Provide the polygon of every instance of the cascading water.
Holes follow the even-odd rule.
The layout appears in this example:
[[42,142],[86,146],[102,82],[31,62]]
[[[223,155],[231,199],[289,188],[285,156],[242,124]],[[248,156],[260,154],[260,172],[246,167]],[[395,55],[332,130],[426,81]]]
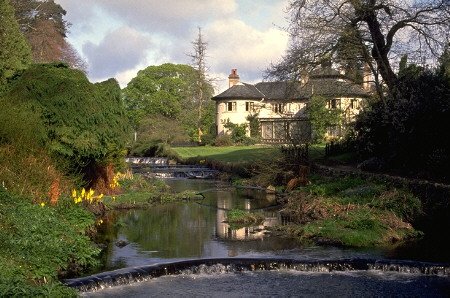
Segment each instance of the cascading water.
[[[269,233],[267,227],[278,222],[277,211],[271,209],[276,203],[274,196],[258,190],[236,190],[215,181],[171,179],[167,183],[177,191],[192,190],[201,191],[205,198],[200,202],[157,206],[148,210],[132,210],[118,214],[108,229],[112,233],[107,237],[112,238],[107,250],[106,272],[78,279],[66,280],[67,284],[80,290],[84,296],[111,297],[135,296],[142,297],[167,295],[176,296],[325,296],[450,296],[450,267],[449,263],[425,262],[420,258],[414,261],[389,260],[389,255],[380,250],[356,250],[333,247],[302,247],[288,239],[279,238]],[[227,210],[236,209],[261,211],[267,217],[262,225],[248,227],[232,227],[226,222]],[[115,245],[117,240],[123,241],[129,245]],[[167,165],[157,165],[158,169]]]
[[[274,271],[268,277],[278,279],[280,274],[284,275],[283,280],[290,279],[293,283],[302,281],[302,277],[293,272],[314,273],[326,273],[334,275],[336,279],[345,280],[343,273],[351,273],[355,275],[365,276],[364,284],[378,284],[382,285],[403,284],[405,280],[409,282],[420,281],[430,286],[438,286],[428,290],[440,295],[450,294],[450,265],[417,262],[361,259],[335,260],[310,261],[304,260],[267,258],[263,259],[245,258],[228,258],[224,259],[203,259],[157,264],[107,272],[84,278],[68,280],[66,284],[83,292],[92,292],[116,286],[122,286],[138,282],[148,282],[141,286],[142,295],[148,295],[152,288],[153,284],[149,282],[156,278],[178,275],[191,278],[208,275],[214,275],[228,278],[232,275],[251,272]],[[404,293],[391,289],[388,294],[396,296]],[[254,282],[252,276],[247,274],[243,281]],[[360,272],[368,272],[373,276],[371,280],[367,278],[368,275]],[[410,291],[414,290],[415,284],[406,288]],[[319,287],[322,285],[311,284],[310,288]],[[191,285],[196,288],[195,281]],[[217,279],[215,283],[221,283]],[[108,291],[109,295],[114,292]],[[273,282],[267,279],[268,283]],[[404,285],[401,291],[405,290]],[[373,279],[376,275],[378,279]],[[211,290],[210,294],[215,293]]]

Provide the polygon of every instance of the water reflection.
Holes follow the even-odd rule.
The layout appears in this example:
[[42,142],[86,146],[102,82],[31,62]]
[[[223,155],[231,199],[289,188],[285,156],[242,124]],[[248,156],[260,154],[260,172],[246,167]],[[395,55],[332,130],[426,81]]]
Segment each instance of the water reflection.
[[[275,204],[275,197],[256,190],[236,190],[224,185],[219,185],[215,182],[195,180],[174,180],[169,183],[177,191],[192,189],[200,191],[204,190],[205,199],[200,202],[170,204],[161,206],[156,206],[150,209],[111,213],[109,223],[106,227],[106,234],[110,241],[105,257],[105,270],[149,264],[171,260],[177,260],[194,258],[245,257],[279,256],[309,258],[321,258],[357,256],[367,256],[367,252],[357,253],[336,248],[324,248],[320,247],[302,248],[293,240],[282,238],[278,238],[267,233],[266,227],[273,226],[279,222],[276,210],[266,209]],[[245,210],[262,212],[266,218],[262,225],[233,229],[227,222],[227,211],[236,208]],[[119,239],[129,243],[122,247],[115,245]]]
[[[110,214],[110,223],[106,229],[110,240],[106,258],[106,267],[111,269],[157,262],[167,259],[174,259],[212,257],[222,257],[255,254],[266,251],[271,251],[281,247],[271,248],[278,241],[269,241],[264,227],[275,225],[278,219],[275,211],[263,211],[267,217],[263,224],[255,227],[245,227],[234,230],[226,223],[228,210],[235,209],[252,210],[264,208],[275,205],[275,199],[274,195],[268,196],[260,191],[238,190],[209,181],[173,180],[169,182],[171,187],[178,191],[192,189],[200,191],[204,190],[205,199],[200,202],[171,204],[160,206],[156,206],[148,210],[131,210],[126,212]],[[236,240],[247,240],[254,243],[239,245]],[[115,245],[119,240],[130,243],[123,247]],[[282,248],[292,248],[292,242]]]
[[[279,223],[278,212],[262,212],[265,217],[264,221],[261,225],[244,227],[237,229],[233,229],[227,222],[227,211],[237,208],[234,205],[236,201],[236,195],[232,192],[223,192],[218,194],[217,201],[217,210],[216,229],[217,237],[232,240],[250,240],[263,239],[267,233],[266,227],[270,227]],[[267,195],[263,192],[259,191],[253,191],[253,197],[248,189],[243,191],[246,198],[242,199],[243,208],[239,208],[249,212],[255,209],[262,208],[262,206],[271,206],[275,204],[276,200],[274,195]]]

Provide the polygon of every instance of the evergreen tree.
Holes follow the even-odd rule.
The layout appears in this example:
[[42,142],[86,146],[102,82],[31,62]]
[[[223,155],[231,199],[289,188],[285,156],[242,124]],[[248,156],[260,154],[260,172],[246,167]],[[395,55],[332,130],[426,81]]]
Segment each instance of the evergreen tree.
[[31,62],[31,54],[30,49],[24,37],[19,30],[19,26],[14,16],[14,9],[10,4],[9,0],[0,0],[0,93],[4,91],[8,81],[18,71],[26,68],[26,66]]

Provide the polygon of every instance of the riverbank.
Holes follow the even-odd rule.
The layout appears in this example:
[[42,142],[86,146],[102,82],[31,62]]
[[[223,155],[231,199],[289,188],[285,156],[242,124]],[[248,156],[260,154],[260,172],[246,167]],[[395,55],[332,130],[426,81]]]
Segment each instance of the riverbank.
[[0,270],[0,296],[77,297],[77,292],[61,283],[59,279],[77,276],[85,272],[98,271],[97,267],[101,266],[99,257],[101,252],[102,243],[93,243],[98,240],[97,230],[103,223],[103,216],[107,210],[128,209],[144,209],[171,202],[202,199],[202,196],[193,191],[186,191],[178,193],[171,191],[164,182],[156,179],[146,179],[138,175],[132,175],[127,178],[117,181],[116,190],[117,195],[112,196],[95,196],[96,200],[89,200],[88,192],[78,193],[75,197],[61,196],[60,200],[54,205],[36,202],[29,198],[13,195],[0,186],[0,267],[4,269]]
[[423,211],[420,200],[407,190],[390,186],[377,182],[368,182],[362,179],[347,177],[336,179],[331,177],[317,176],[312,176],[310,184],[283,195],[282,201],[284,205],[282,215],[290,223],[275,229],[279,232],[297,239],[302,242],[310,242],[318,244],[358,247],[387,246],[415,238],[421,237],[423,233],[415,229],[412,224],[416,218],[422,215]]
[[[289,161],[279,153],[271,155],[271,158],[265,158],[245,164],[241,162],[234,163],[229,161],[224,157],[219,158],[220,150],[214,155],[210,148],[205,156],[190,157],[189,161],[201,161],[206,164],[220,170],[239,175],[241,178],[231,178],[234,184],[239,185],[275,189],[280,195],[280,200],[283,205],[283,215],[289,224],[277,227],[275,233],[288,237],[293,237],[304,243],[327,244],[345,246],[367,247],[376,246],[389,246],[400,242],[418,238],[423,236],[422,228],[427,216],[431,216],[430,208],[412,187],[407,183],[394,183],[377,175],[372,175],[375,179],[369,179],[365,176],[358,176],[351,172],[334,175],[334,171],[324,171],[320,165],[312,167],[310,176],[306,177],[309,184],[305,186],[300,186],[291,191],[286,191],[288,182],[293,178],[297,178],[296,171],[288,165]],[[241,159],[245,159],[246,151],[241,151]],[[319,156],[318,148],[314,148],[314,155]],[[197,149],[196,154],[202,152]],[[240,148],[235,148],[238,153]],[[225,158],[226,162],[221,162]]]

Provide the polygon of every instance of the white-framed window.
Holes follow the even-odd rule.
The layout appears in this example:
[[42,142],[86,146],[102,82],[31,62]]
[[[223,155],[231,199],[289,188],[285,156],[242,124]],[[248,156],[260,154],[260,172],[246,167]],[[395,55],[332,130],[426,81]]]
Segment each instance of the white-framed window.
[[359,107],[359,103],[357,99],[351,99],[350,106],[351,109],[358,109]]
[[245,102],[245,111],[250,112],[254,110],[254,102]]
[[236,110],[236,102],[226,102],[225,105],[225,110],[228,112],[235,112]]

